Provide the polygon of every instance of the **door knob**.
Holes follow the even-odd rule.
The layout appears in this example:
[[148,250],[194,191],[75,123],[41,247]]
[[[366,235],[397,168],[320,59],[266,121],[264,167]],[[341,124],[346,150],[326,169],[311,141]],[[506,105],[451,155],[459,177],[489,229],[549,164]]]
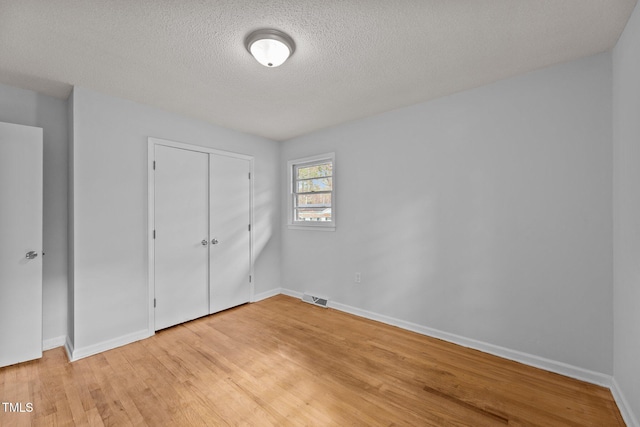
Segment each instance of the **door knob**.
[[211,244],[215,245],[219,243],[219,242],[215,237],[213,240],[212,238]]
[[201,243],[203,246],[207,246],[208,245],[208,241],[206,240],[202,240]]
[[37,252],[33,251],[29,251],[31,252],[26,253],[26,258],[29,259],[33,259],[37,257],[38,256]]

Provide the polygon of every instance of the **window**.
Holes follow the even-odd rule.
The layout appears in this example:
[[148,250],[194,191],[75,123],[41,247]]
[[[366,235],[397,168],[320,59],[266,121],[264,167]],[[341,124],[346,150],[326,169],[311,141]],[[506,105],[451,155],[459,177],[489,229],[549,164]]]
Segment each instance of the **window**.
[[289,173],[289,181],[291,186],[289,194],[289,228],[316,229],[330,231],[335,230],[335,156],[333,152],[323,155],[288,161]]

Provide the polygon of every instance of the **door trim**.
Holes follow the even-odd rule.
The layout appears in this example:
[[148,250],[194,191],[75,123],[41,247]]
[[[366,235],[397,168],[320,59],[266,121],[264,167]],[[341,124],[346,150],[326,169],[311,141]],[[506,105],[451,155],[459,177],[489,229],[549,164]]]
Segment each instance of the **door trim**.
[[148,275],[148,336],[153,336],[155,333],[154,289],[155,279],[155,252],[153,234],[155,227],[154,221],[155,217],[155,200],[154,196],[155,190],[154,160],[155,146],[159,145],[205,153],[226,156],[250,161],[250,172],[251,176],[250,183],[250,222],[252,225],[250,231],[250,274],[252,279],[249,284],[250,286],[250,301],[254,301],[255,285],[254,260],[254,175],[254,158],[253,156],[206,147],[158,138],[152,137],[148,137],[148,151],[147,162],[148,180],[147,209],[148,213],[147,226]]

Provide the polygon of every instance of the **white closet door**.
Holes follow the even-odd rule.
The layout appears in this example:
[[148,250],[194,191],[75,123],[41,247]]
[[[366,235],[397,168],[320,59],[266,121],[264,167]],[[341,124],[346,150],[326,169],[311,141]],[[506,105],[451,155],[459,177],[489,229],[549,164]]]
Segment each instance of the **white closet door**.
[[161,329],[209,314],[209,284],[208,280],[209,242],[209,154],[159,145],[155,145],[155,219],[154,224],[156,236],[154,241],[155,263],[155,330]]
[[42,129],[38,128],[5,123],[0,123],[0,367],[42,357],[42,235],[43,213],[43,160]]
[[210,206],[211,251],[210,270],[210,312],[213,313],[249,302],[250,298],[250,234],[249,230],[250,218],[250,161],[243,159],[220,155],[211,155],[210,161],[211,179]]

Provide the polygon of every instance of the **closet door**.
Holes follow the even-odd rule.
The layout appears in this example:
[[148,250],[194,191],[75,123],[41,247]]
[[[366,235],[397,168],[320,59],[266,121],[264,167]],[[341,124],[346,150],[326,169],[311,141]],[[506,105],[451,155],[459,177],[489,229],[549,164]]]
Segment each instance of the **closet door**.
[[155,305],[155,330],[161,329],[209,314],[209,280],[208,276],[209,250],[209,154],[159,145],[155,145],[155,191],[154,222],[155,234],[154,247]]
[[213,313],[249,302],[250,298],[250,228],[250,161],[228,156],[212,154],[210,160],[211,181],[210,204],[211,251],[210,256],[210,312]]

